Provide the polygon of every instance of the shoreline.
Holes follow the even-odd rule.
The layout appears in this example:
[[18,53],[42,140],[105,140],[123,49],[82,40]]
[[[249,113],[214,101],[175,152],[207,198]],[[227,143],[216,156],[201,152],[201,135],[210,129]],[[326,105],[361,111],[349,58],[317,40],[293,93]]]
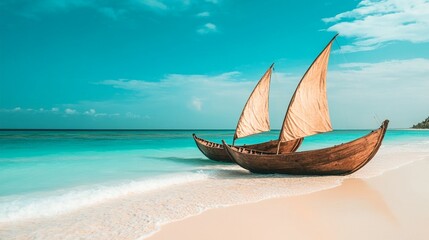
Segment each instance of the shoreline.
[[[207,210],[195,216],[191,216],[164,225],[156,232],[140,237],[139,239],[157,240],[174,238],[179,239],[236,239],[237,237],[251,239],[284,239],[285,234],[293,239],[345,239],[359,239],[371,237],[348,228],[346,223],[354,222],[366,227],[366,232],[371,231],[376,235],[375,239],[425,239],[429,234],[425,224],[429,221],[429,211],[425,204],[429,198],[429,190],[426,190],[424,184],[429,178],[424,170],[429,170],[429,157],[424,159],[409,163],[387,171],[377,176],[364,179],[358,177],[345,179],[339,186],[319,191],[301,195],[272,198],[253,203],[246,203],[238,205]],[[319,218],[313,221],[313,226],[322,231],[316,234],[312,231],[305,231],[308,222],[315,216]],[[398,191],[411,191],[423,198],[415,199],[413,195],[407,196],[398,193]],[[342,229],[339,233],[329,233],[333,225]],[[275,229],[280,233],[272,235],[267,234],[264,230]],[[400,209],[405,201],[412,213]],[[421,177],[425,180],[418,182],[421,188],[412,187]],[[354,213],[353,217],[344,217],[343,212]],[[307,208],[316,209],[316,213],[308,212]],[[383,234],[375,228],[379,228],[387,231]],[[326,228],[314,226],[321,223]],[[413,220],[413,224],[407,225],[408,220]],[[320,220],[329,220],[329,224]],[[352,232],[354,236],[346,236]],[[298,224],[295,219],[301,219]],[[335,211],[338,207],[342,211]],[[409,225],[416,225],[415,229]],[[240,231],[244,228],[248,231]],[[287,222],[291,225],[282,224]],[[366,225],[365,221],[371,224]]]
[[0,238],[29,239],[27,238],[40,239],[76,238],[86,239],[110,239],[114,238],[129,239],[146,239],[161,233],[163,228],[204,215],[208,212],[233,208],[239,208],[244,205],[261,203],[275,199],[291,198],[310,195],[338,188],[346,182],[354,178],[364,181],[378,177],[397,169],[401,169],[407,165],[427,160],[428,156],[427,151],[422,151],[418,148],[402,148],[395,145],[382,148],[377,156],[362,169],[352,175],[344,176],[327,176],[323,177],[311,176],[259,175],[252,174],[236,166],[224,165],[217,170],[209,169],[203,173],[209,175],[208,179],[172,186],[142,194],[132,193],[118,199],[83,208],[73,212],[52,217],[0,224]]
[[[345,184],[349,185],[347,184],[351,181],[371,181],[371,179],[378,178],[393,171],[397,171],[402,168],[407,166],[416,164],[423,161],[429,161],[429,157],[425,157],[409,162],[405,162],[392,168],[386,169],[379,173],[375,175],[371,176],[360,176],[358,172],[351,175],[342,176],[343,178],[339,180],[338,185],[330,186],[326,188],[313,191],[296,195],[286,196],[275,196],[266,198],[251,202],[236,203],[228,205],[219,206],[207,209],[205,209],[194,215],[189,215],[182,218],[173,220],[166,223],[161,223],[157,226],[155,231],[151,232],[140,237],[135,240],[141,240],[145,239],[150,240],[164,239],[163,235],[160,239],[158,235],[164,228],[177,225],[181,225],[181,222],[192,221],[191,219],[204,215],[208,212],[215,211],[232,208],[232,209],[243,206],[257,205],[266,202],[275,201],[281,199],[286,199],[300,197],[304,197],[310,195],[333,190],[337,188],[341,188]],[[169,234],[173,234],[166,239],[174,238],[176,230],[169,230]],[[175,233],[170,233],[172,231]]]

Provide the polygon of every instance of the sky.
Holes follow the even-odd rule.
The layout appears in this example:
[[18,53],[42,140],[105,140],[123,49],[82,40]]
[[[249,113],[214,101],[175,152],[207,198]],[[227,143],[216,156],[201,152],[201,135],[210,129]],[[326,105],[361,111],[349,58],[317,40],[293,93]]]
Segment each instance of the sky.
[[309,0],[296,1],[192,0],[0,0],[0,128],[145,129],[233,129],[245,103],[254,86],[271,64],[276,63],[271,83],[270,108],[271,127],[279,130],[291,97],[301,77],[319,53],[335,34],[340,33],[332,48],[327,79],[327,93],[333,129],[377,129],[382,120],[389,119],[391,128],[407,128],[429,116],[429,0],[358,0],[353,1],[333,0],[329,1]]

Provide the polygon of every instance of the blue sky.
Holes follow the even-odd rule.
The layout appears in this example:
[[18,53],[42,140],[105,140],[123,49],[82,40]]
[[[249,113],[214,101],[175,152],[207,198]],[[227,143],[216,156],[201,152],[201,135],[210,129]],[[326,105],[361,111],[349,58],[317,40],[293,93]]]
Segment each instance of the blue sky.
[[383,119],[390,118],[392,127],[400,128],[407,127],[426,118],[429,114],[429,0],[339,1],[244,1],[222,0],[137,0],[110,1],[106,0],[1,0],[0,5],[0,128],[187,128],[234,128],[243,106],[253,87],[273,61],[276,65],[271,85],[270,108],[272,129],[279,129],[291,96],[303,73],[335,33],[340,33],[331,55],[328,76],[328,98],[333,128],[376,128]]

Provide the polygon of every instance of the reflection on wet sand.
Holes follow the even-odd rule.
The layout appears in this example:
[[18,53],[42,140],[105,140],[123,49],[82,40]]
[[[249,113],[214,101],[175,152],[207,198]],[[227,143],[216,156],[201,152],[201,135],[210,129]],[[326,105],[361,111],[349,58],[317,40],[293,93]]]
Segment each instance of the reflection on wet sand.
[[361,207],[366,207],[382,215],[392,223],[397,224],[397,220],[395,216],[384,199],[381,193],[380,193],[367,182],[365,180],[356,178],[346,179],[343,185],[345,186],[341,194],[336,194],[338,198],[344,200],[358,202],[356,204],[365,205]]

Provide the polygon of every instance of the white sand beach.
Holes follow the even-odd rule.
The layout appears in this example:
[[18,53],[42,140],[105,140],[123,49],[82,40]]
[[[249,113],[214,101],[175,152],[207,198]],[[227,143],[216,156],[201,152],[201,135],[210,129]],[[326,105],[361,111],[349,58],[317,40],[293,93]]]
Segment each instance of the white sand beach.
[[[282,239],[286,237],[294,239],[427,239],[429,232],[426,226],[429,221],[429,209],[427,205],[429,198],[429,189],[426,185],[429,180],[429,157],[424,143],[408,145],[387,144],[381,148],[376,157],[363,168],[348,176],[309,176],[263,175],[253,174],[235,165],[226,165],[212,166],[195,174],[197,178],[142,192],[131,190],[120,197],[110,197],[77,210],[67,211],[59,208],[57,213],[36,218],[26,218],[18,219],[19,215],[9,215],[17,219],[0,223],[0,239],[198,239]],[[76,202],[55,202],[54,198],[35,202],[23,209],[27,212],[40,212],[53,206],[65,206]],[[81,201],[88,201],[83,194]],[[20,209],[16,209],[15,213],[21,213]]]
[[429,180],[429,158],[425,160],[410,164],[388,172],[380,176],[368,179],[361,179],[353,178],[345,180],[342,185],[331,189],[300,196],[278,198],[250,204],[210,210],[200,215],[166,225],[148,239],[152,240],[171,239],[427,239],[429,235],[429,209],[427,205],[429,201],[429,189],[426,184]]

